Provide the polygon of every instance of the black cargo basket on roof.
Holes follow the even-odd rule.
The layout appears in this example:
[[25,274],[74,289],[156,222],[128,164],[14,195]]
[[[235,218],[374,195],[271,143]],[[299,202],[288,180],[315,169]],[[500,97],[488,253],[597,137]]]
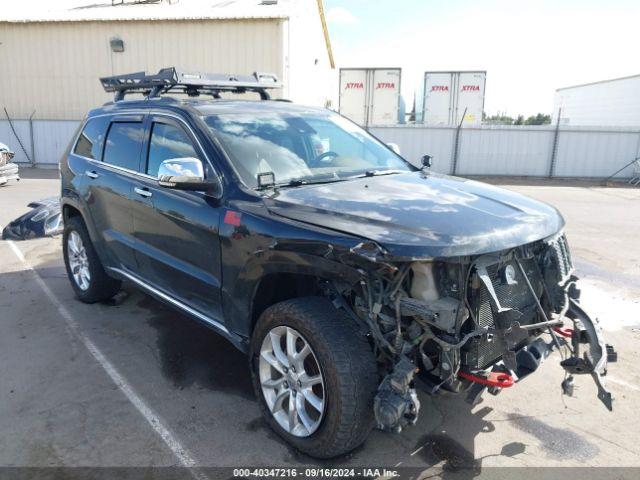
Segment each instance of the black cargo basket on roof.
[[201,94],[209,94],[216,98],[220,98],[220,92],[228,92],[239,93],[254,92],[259,94],[262,100],[270,99],[267,89],[278,88],[282,86],[275,74],[256,72],[252,75],[237,75],[215,74],[182,71],[172,67],[162,69],[156,74],[149,75],[144,72],[140,72],[99,78],[105,91],[110,92],[115,92],[115,101],[121,101],[126,94],[137,93],[145,95],[149,98],[153,98],[169,92],[181,93],[191,96],[197,96]]

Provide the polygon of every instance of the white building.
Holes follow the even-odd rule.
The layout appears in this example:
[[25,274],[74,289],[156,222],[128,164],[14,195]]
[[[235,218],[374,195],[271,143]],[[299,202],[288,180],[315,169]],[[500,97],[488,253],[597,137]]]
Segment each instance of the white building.
[[323,106],[334,96],[333,58],[321,0],[169,0],[151,2],[95,0],[52,0],[46,10],[25,9],[18,0],[3,0],[0,15],[0,61],[3,71],[0,77],[0,108],[5,107],[13,119],[26,119],[35,111],[34,119],[81,119],[89,109],[112,99],[101,87],[98,77],[139,71],[156,72],[162,67],[175,66],[182,69],[215,73],[250,74],[256,71],[275,73],[285,85],[282,91],[274,94],[301,103]]
[[640,126],[640,75],[627,77],[556,89],[552,122],[556,122],[561,108],[560,119],[560,125],[585,126]]

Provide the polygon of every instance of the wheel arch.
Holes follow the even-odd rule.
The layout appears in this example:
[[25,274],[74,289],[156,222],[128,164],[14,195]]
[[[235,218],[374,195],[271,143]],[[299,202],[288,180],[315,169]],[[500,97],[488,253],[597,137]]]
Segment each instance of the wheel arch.
[[259,317],[269,306],[282,301],[305,296],[318,294],[317,288],[318,282],[323,280],[323,278],[310,272],[295,272],[278,271],[269,273],[260,278],[256,283],[251,304],[251,331],[252,331]]
[[[70,204],[63,204],[62,207],[62,211],[63,219],[66,223],[70,218],[78,216],[82,218],[82,214],[79,209],[74,206]],[[86,220],[85,223],[86,225]]]
[[102,248],[101,239],[98,234],[93,223],[89,213],[84,209],[78,198],[67,196],[63,196],[61,200],[61,210],[63,221],[65,224],[72,218],[78,217],[81,218],[85,226],[99,258],[103,265],[109,265],[108,258],[106,258]]
[[235,295],[231,295],[229,290],[223,295],[225,304],[230,307],[226,312],[227,318],[243,318],[244,322],[239,322],[231,327],[244,337],[250,337],[258,318],[269,306],[282,301],[321,293],[318,286],[322,281],[338,280],[349,283],[357,283],[362,275],[354,268],[337,261],[310,254],[291,251],[279,252],[265,252],[260,258],[254,257],[236,280],[235,285],[227,287],[234,290]]

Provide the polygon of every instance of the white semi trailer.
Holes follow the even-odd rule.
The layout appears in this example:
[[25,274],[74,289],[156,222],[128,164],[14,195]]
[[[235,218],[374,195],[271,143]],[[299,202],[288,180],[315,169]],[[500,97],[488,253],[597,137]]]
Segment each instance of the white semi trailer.
[[640,75],[627,77],[556,89],[552,121],[556,122],[560,112],[560,124],[578,126],[640,126]]
[[341,68],[340,76],[339,112],[365,128],[371,125],[392,125],[398,123],[400,114],[400,104],[401,68]]
[[417,97],[416,106],[416,122],[431,125],[477,125],[481,124],[484,102],[486,75],[486,71],[461,71],[457,72],[425,72],[421,92]]

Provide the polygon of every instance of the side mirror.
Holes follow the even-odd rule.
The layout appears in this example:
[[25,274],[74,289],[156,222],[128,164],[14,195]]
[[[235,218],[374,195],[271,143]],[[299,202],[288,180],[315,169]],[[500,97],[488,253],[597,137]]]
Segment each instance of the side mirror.
[[221,187],[219,181],[209,181],[205,179],[203,165],[199,159],[190,157],[184,158],[176,158],[164,160],[160,165],[158,171],[158,185],[166,188],[170,188],[179,190],[204,191],[218,198],[221,193]]
[[430,168],[432,165],[432,156],[427,154],[426,154],[422,156],[421,161],[423,168]]
[[401,154],[400,149],[400,147],[395,143],[387,143],[387,146],[397,154],[399,155]]

